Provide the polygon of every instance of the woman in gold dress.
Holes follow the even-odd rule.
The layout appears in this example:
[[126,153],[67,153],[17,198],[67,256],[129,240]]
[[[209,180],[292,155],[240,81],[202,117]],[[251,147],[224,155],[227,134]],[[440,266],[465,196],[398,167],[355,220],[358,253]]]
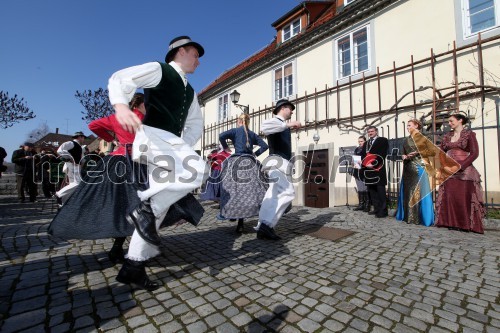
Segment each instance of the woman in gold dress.
[[421,122],[416,119],[408,120],[407,129],[410,134],[405,140],[403,144],[403,172],[400,187],[400,194],[398,198],[398,207],[396,215],[397,220],[404,221],[410,224],[421,224],[427,226],[431,226],[434,222],[434,211],[432,197],[429,182],[429,176],[426,170],[426,164],[429,164],[427,159],[430,155],[434,155],[434,150],[431,143],[419,131],[422,127]]

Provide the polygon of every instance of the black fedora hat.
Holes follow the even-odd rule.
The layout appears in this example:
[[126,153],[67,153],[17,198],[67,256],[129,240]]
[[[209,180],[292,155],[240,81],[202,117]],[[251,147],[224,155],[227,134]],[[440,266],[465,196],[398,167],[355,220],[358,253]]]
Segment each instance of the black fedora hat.
[[197,50],[200,58],[204,55],[204,49],[200,44],[193,41],[191,39],[189,36],[180,36],[175,38],[170,42],[169,46],[168,51],[165,57],[165,61],[168,62],[172,60],[173,59],[170,59],[175,53],[178,48],[185,46],[194,46]]
[[291,109],[292,110],[296,109],[295,108],[294,104],[289,101],[290,100],[284,99],[280,99],[276,104],[275,109],[274,107],[273,114],[275,114],[276,115],[278,111],[279,111],[282,106],[289,105]]
[[79,131],[77,131],[72,137],[72,138],[76,138],[80,136],[83,136],[85,139],[86,137],[83,132]]

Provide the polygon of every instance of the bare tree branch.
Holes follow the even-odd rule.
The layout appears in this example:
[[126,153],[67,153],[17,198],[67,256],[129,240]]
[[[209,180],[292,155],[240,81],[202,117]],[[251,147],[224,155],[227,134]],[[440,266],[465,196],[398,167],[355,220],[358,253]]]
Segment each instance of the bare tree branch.
[[0,127],[4,129],[12,126],[16,123],[34,118],[36,117],[34,113],[28,107],[25,102],[23,98],[18,98],[17,94],[13,97],[9,97],[8,92],[0,91]]
[[85,111],[80,112],[85,116],[81,118],[88,123],[94,120],[101,118],[106,117],[112,114],[114,110],[108,99],[108,90],[106,89],[100,88],[94,91],[90,90],[85,90],[82,92],[76,91],[75,96],[78,99],[85,109]]
[[49,133],[50,133],[50,127],[44,122],[45,123],[38,124],[40,125],[36,128],[30,131],[27,135],[27,141],[30,142],[35,142],[39,140]]

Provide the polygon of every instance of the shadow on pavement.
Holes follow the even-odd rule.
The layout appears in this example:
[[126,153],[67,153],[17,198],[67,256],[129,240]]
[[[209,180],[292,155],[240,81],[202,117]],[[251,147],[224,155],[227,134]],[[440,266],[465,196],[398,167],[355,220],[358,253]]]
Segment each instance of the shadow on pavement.
[[258,223],[255,219],[245,219],[245,233],[241,236],[234,232],[236,223],[227,221],[228,225],[202,231],[195,231],[182,234],[162,235],[162,255],[152,260],[148,266],[158,268],[163,267],[167,271],[157,273],[164,283],[181,278],[201,269],[208,269],[210,275],[216,276],[226,268],[233,266],[257,265],[291,254],[286,244],[299,236],[304,236],[302,231],[315,227],[319,228],[332,219],[337,213],[331,213],[322,214],[309,221],[301,221],[300,217],[307,214],[307,210],[298,210],[283,217],[276,229],[282,240],[278,241],[273,241],[257,239],[252,227]]
[[[166,306],[170,300],[181,299],[166,286],[170,282],[203,270],[215,278],[227,268],[233,266],[238,268],[247,265],[258,265],[291,254],[287,244],[299,235],[296,230],[313,225],[321,226],[332,218],[332,213],[320,215],[308,221],[301,221],[308,211],[299,209],[286,214],[278,225],[277,232],[283,239],[277,242],[257,239],[252,227],[257,221],[250,219],[245,221],[245,235],[237,235],[234,231],[236,224],[232,222],[225,225],[208,226],[203,229],[183,230],[172,235],[166,228],[162,237],[162,255],[148,262],[147,269],[152,278],[163,282],[164,287],[153,293],[133,289],[129,286],[120,284],[114,280],[121,265],[115,266],[107,259],[107,251],[111,245],[111,240],[85,241],[68,241],[47,235],[47,228],[54,214],[40,214],[40,203],[22,204],[0,200],[0,216],[4,217],[0,223],[0,232],[2,236],[0,260],[6,265],[0,266],[0,331],[13,332],[28,329],[32,331],[75,331],[86,332],[123,327],[122,319],[141,311],[140,303],[152,298]],[[273,331],[287,316],[288,308],[283,305],[275,308],[272,315],[254,320],[248,327],[248,332]],[[205,224],[211,223],[206,217]]]

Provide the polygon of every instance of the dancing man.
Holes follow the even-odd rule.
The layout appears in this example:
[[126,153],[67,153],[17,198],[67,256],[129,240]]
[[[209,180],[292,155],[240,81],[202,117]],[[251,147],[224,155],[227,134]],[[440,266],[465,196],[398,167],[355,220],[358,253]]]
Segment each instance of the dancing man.
[[57,152],[59,156],[65,163],[63,171],[65,172],[67,178],[68,184],[58,191],[56,192],[54,196],[60,208],[65,201],[67,201],[81,181],[81,176],[80,163],[83,156],[83,150],[82,146],[86,137],[80,130],[72,136],[73,140],[65,142],[58,148]]
[[259,221],[256,227],[257,231],[257,237],[262,239],[277,240],[282,239],[275,233],[274,228],[295,196],[294,188],[290,178],[293,166],[289,161],[292,157],[291,134],[291,128],[301,128],[301,123],[298,121],[290,121],[295,106],[286,99],[282,99],[277,102],[273,112],[277,116],[264,121],[261,126],[261,131],[267,136],[270,156],[264,161],[263,170],[268,171],[269,179],[269,186],[262,203],[259,214]]
[[[200,138],[203,130],[203,119],[195,92],[187,81],[186,74],[194,73],[199,64],[199,59],[204,53],[203,47],[185,35],[171,40],[164,63],[152,62],[124,69],[113,74],[109,81],[108,87],[110,100],[116,112],[116,118],[123,128],[130,132],[136,132],[133,148],[133,159],[148,166],[149,189],[138,192],[141,203],[126,217],[136,228],[132,236],[126,260],[117,277],[117,281],[151,291],[158,288],[159,284],[150,280],[145,272],[145,261],[159,254],[158,246],[162,243],[157,231],[170,206],[201,185],[207,174],[206,164],[192,147]],[[146,114],[142,122],[129,108],[128,103],[138,88],[143,88],[146,98]]]

